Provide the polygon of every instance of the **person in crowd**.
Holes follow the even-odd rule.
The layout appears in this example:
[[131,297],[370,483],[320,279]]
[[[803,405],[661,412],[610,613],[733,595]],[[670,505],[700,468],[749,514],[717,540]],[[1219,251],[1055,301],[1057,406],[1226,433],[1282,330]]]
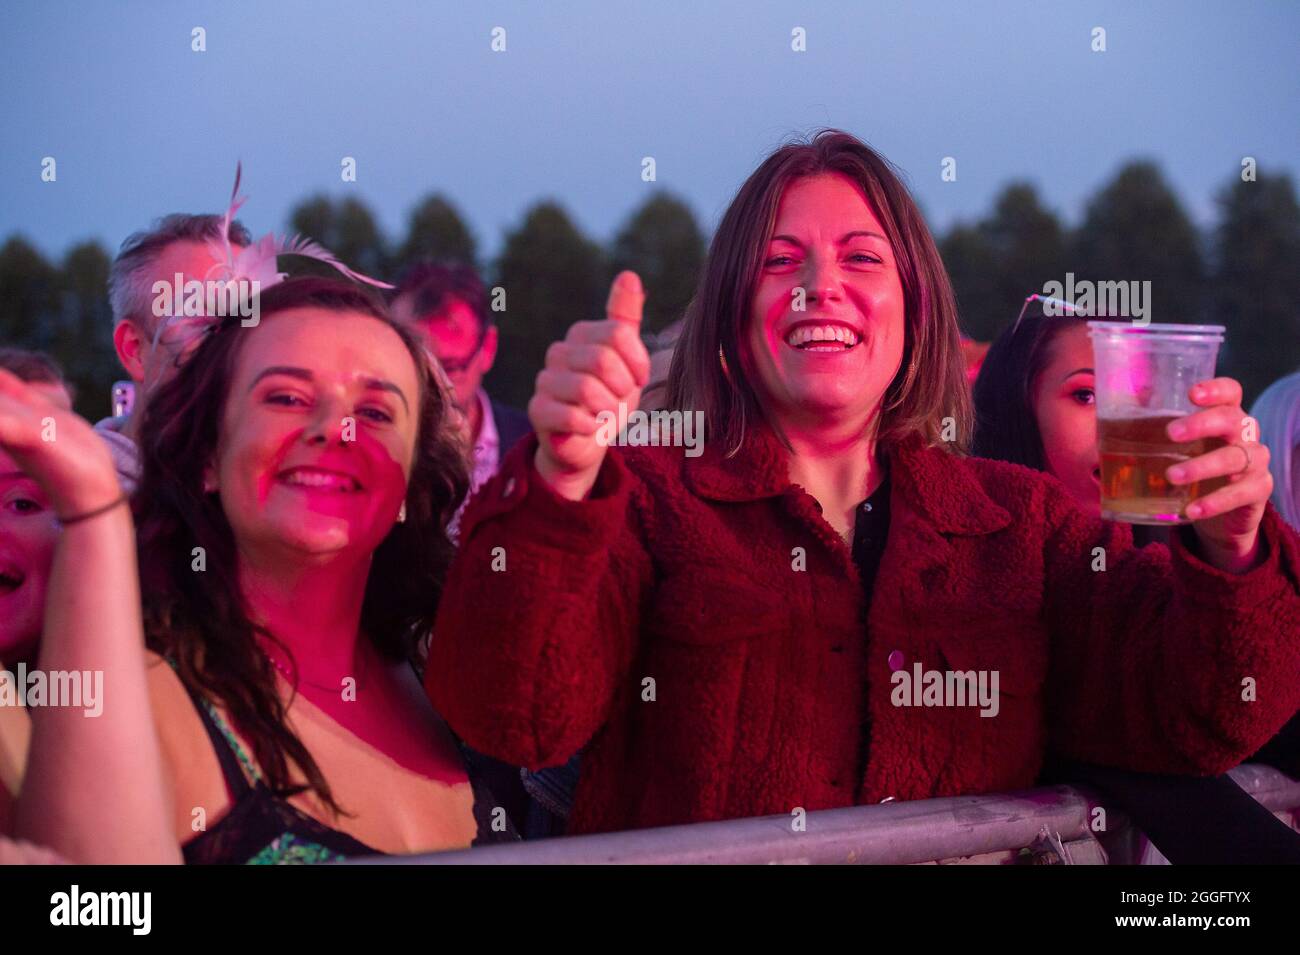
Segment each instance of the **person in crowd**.
[[1270,468],[1274,482],[1272,501],[1282,518],[1295,529],[1300,530],[1300,369],[1271,384],[1257,399],[1251,411],[1260,428],[1261,441],[1271,449]]
[[[974,389],[976,424],[973,447],[975,455],[1016,464],[1053,475],[1085,513],[1100,516],[1100,466],[1097,437],[1093,354],[1086,319],[1064,309],[1057,317],[1043,313],[1041,296],[1030,295],[1018,321],[1001,334],[989,350]],[[1052,768],[1052,779],[1090,784],[1127,813],[1167,859],[1179,864],[1300,863],[1300,835],[1263,808],[1227,775],[1205,777],[1157,775],[1075,763]],[[1300,717],[1293,717],[1279,735],[1284,738],[1300,729]],[[1272,450],[1271,462],[1280,455],[1261,430],[1261,441]],[[1120,533],[1139,528],[1121,523]]]
[[[16,601],[24,606],[3,608],[27,619],[45,605],[33,670],[44,677],[45,692],[30,700],[30,742],[16,799],[0,787],[0,855],[7,861],[41,862],[62,859],[79,863],[172,862],[181,857],[171,833],[158,739],[154,730],[147,689],[133,523],[107,447],[90,425],[72,412],[67,397],[36,364],[35,382],[0,367],[0,470],[21,472],[19,483],[6,483],[3,526],[6,539],[15,522],[26,522],[17,559],[25,578],[0,603]],[[37,564],[49,561],[44,600],[31,603],[44,572]],[[9,719],[14,707],[0,707],[0,718]],[[6,641],[13,622],[5,613]],[[55,516],[57,533],[49,525],[48,514]]]
[[174,807],[173,830],[188,862],[313,862],[367,854],[431,851],[514,837],[511,820],[473,773],[473,755],[463,750],[420,691],[416,643],[428,634],[453,546],[444,530],[468,482],[449,402],[420,343],[373,295],[339,279],[288,279],[261,294],[261,321],[254,329],[224,319],[156,392],[140,428],[143,478],[136,501],[152,695]]
[[466,441],[472,450],[471,492],[479,487],[497,471],[502,457],[531,429],[525,414],[491,398],[481,384],[494,363],[498,345],[498,333],[486,288],[473,267],[462,263],[421,263],[409,269],[399,283],[393,302],[393,316],[414,329],[445,371],[452,384],[457,408],[461,412]]
[[[1101,516],[1101,474],[1093,396],[1094,373],[1086,316],[1076,316],[1070,303],[1033,294],[1027,297],[1015,324],[998,338],[997,369],[986,376],[981,369],[972,380],[976,414],[973,448],[975,456],[1007,461],[1053,475],[1065,485],[1077,505],[1091,516]],[[1124,525],[1139,547],[1151,542],[1171,543],[1169,528],[1152,525]],[[1057,380],[1043,373],[1047,361],[1056,362]],[[1044,309],[1047,302],[1053,302],[1059,315],[1050,317]]]
[[[34,669],[44,615],[47,588],[55,549],[59,538],[59,525],[40,483],[22,470],[11,456],[0,447],[0,670],[22,664]],[[0,705],[0,834],[11,826],[12,803],[20,788],[30,740],[30,720],[22,705]],[[26,384],[29,390],[64,411],[71,411],[73,396],[56,362],[42,353],[14,348],[0,348],[0,367]]]
[[[887,161],[849,134],[830,130],[773,152],[746,181],[722,218],[672,360],[667,407],[705,419],[704,453],[692,457],[681,447],[631,446],[630,434],[610,435],[608,412],[635,405],[650,365],[637,331],[644,294],[633,273],[616,278],[604,321],[578,321],[550,351],[528,411],[537,434],[518,445],[468,508],[432,638],[425,686],[435,706],[470,746],[531,768],[558,765],[586,746],[568,831],[594,832],[1030,787],[1049,746],[1073,758],[1165,773],[1221,772],[1247,756],[1281,727],[1300,701],[1300,549],[1269,506],[1265,450],[1242,447],[1240,387],[1225,378],[1200,383],[1192,395],[1200,410],[1180,420],[1193,436],[1221,436],[1232,445],[1189,462],[1189,479],[1241,473],[1234,484],[1203,499],[1195,522],[1167,549],[1135,549],[1124,531],[1082,512],[1059,482],[1017,466],[965,456],[972,422],[951,286],[918,208]],[[954,671],[980,675],[979,703],[951,691]],[[1258,680],[1258,699],[1242,702],[1242,676]],[[1097,546],[1106,549],[1107,573],[1092,571]]]
[[644,411],[663,410],[666,399],[668,377],[675,345],[681,333],[682,321],[678,319],[658,334],[645,336],[645,341],[649,356],[650,368],[648,382],[641,392],[639,408]]
[[[0,450],[0,663],[33,662],[41,630],[50,565],[58,538],[58,524],[37,481],[22,471],[12,457]],[[72,408],[72,394],[57,364],[45,354],[13,348],[0,348],[0,368],[9,372],[50,403],[68,411]]]
[[109,294],[114,324],[113,340],[119,362],[135,386],[135,405],[131,414],[103,419],[94,426],[110,447],[121,484],[130,493],[139,481],[138,424],[151,393],[171,375],[196,344],[200,335],[208,325],[205,316],[160,316],[155,314],[155,282],[174,284],[179,273],[183,282],[207,280],[222,261],[216,248],[224,236],[236,250],[249,246],[252,238],[239,221],[228,221],[220,215],[175,213],[158,219],[149,229],[132,234],[124,242],[112,264],[109,277]]

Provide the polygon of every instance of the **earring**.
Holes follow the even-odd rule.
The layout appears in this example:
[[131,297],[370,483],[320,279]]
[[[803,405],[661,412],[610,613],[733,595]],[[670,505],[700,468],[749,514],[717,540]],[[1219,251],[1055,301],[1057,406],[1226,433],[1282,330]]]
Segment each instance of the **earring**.
[[407,516],[406,502],[403,500],[397,518],[397,523],[405,523]]

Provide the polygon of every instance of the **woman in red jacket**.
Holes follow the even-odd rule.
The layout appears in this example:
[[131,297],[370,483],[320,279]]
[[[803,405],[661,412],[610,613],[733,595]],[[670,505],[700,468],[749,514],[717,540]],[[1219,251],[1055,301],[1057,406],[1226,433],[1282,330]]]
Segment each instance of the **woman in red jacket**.
[[[531,768],[557,765],[586,746],[569,832],[593,832],[1032,786],[1048,743],[1073,758],[1157,772],[1217,772],[1237,763],[1278,729],[1300,701],[1300,548],[1270,508],[1266,449],[1241,440],[1240,386],[1225,378],[1202,383],[1192,393],[1201,410],[1179,421],[1189,436],[1221,435],[1232,445],[1186,463],[1184,481],[1233,474],[1230,485],[1200,500],[1195,523],[1169,547],[1134,549],[1128,536],[1079,510],[1059,484],[1026,468],[965,457],[971,419],[951,288],[921,214],[887,162],[850,135],[833,131],[774,152],[744,184],[720,223],[668,377],[667,407],[678,414],[648,429],[626,417],[647,377],[648,359],[637,335],[642,295],[635,275],[617,278],[604,322],[579,322],[548,353],[529,411],[538,436],[520,444],[469,507],[432,641],[426,685],[437,708],[471,746]],[[702,454],[687,424],[704,419]],[[610,417],[634,425],[611,439]]]

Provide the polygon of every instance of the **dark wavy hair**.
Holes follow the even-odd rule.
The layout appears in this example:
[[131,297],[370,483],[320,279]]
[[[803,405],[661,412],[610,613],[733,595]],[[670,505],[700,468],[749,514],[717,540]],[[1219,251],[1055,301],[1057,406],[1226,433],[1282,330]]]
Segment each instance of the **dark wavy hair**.
[[[254,332],[232,317],[217,324],[173,377],[151,394],[139,432],[143,476],[134,500],[147,642],[151,649],[168,659],[189,691],[222,707],[251,743],[256,759],[274,792],[285,797],[311,789],[336,813],[342,813],[311,754],[284,722],[287,706],[276,692],[274,666],[258,646],[257,635],[277,639],[252,623],[239,586],[236,541],[217,494],[204,491],[204,471],[214,461],[229,390],[242,345]],[[360,313],[385,323],[400,337],[416,366],[420,383],[416,451],[406,496],[407,520],[396,523],[374,553],[364,595],[361,628],[382,655],[391,660],[414,659],[418,642],[430,630],[453,548],[445,529],[468,487],[466,450],[430,361],[412,334],[392,320],[381,300],[355,285],[335,279],[308,277],[285,280],[260,294],[260,318],[263,323],[290,309],[313,307],[339,313],[340,322]],[[191,569],[194,547],[204,548],[206,571],[198,574]],[[308,781],[306,786],[291,784],[291,764],[295,764]]]
[[[784,189],[794,180],[822,173],[841,173],[860,186],[885,231],[897,262],[905,301],[905,345],[900,369],[886,391],[876,438],[886,443],[919,433],[929,445],[964,454],[971,438],[971,410],[953,291],[939,253],[921,213],[894,167],[880,154],[849,133],[826,128],[807,141],[792,142],[776,150],[744,181],[717,228],[693,299],[686,313],[666,384],[668,409],[702,410],[711,439],[722,441],[731,454],[741,447],[747,422],[765,416],[746,349],[742,347],[763,257]],[[951,417],[956,425],[956,440],[941,441],[944,417]]]
[[1064,330],[1086,325],[1087,319],[1071,315],[1047,316],[1040,310],[1028,314],[1000,334],[988,350],[973,388],[975,419],[973,452],[976,456],[1006,461],[1047,472],[1047,461],[1033,403],[1036,382],[1051,358],[1051,345]]

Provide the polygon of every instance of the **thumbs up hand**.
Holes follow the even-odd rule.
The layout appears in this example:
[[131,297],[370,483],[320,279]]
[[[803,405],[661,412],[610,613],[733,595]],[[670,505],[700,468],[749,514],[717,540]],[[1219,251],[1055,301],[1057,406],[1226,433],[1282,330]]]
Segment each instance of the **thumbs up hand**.
[[579,321],[570,328],[564,340],[549,346],[544,369],[537,375],[535,393],[528,406],[528,414],[540,441],[533,465],[541,477],[559,494],[574,501],[583,499],[592,489],[607,449],[597,437],[599,413],[607,411],[617,416],[620,402],[630,410],[636,409],[650,370],[649,355],[639,336],[645,295],[638,275],[624,270],[612,283],[604,321]]

